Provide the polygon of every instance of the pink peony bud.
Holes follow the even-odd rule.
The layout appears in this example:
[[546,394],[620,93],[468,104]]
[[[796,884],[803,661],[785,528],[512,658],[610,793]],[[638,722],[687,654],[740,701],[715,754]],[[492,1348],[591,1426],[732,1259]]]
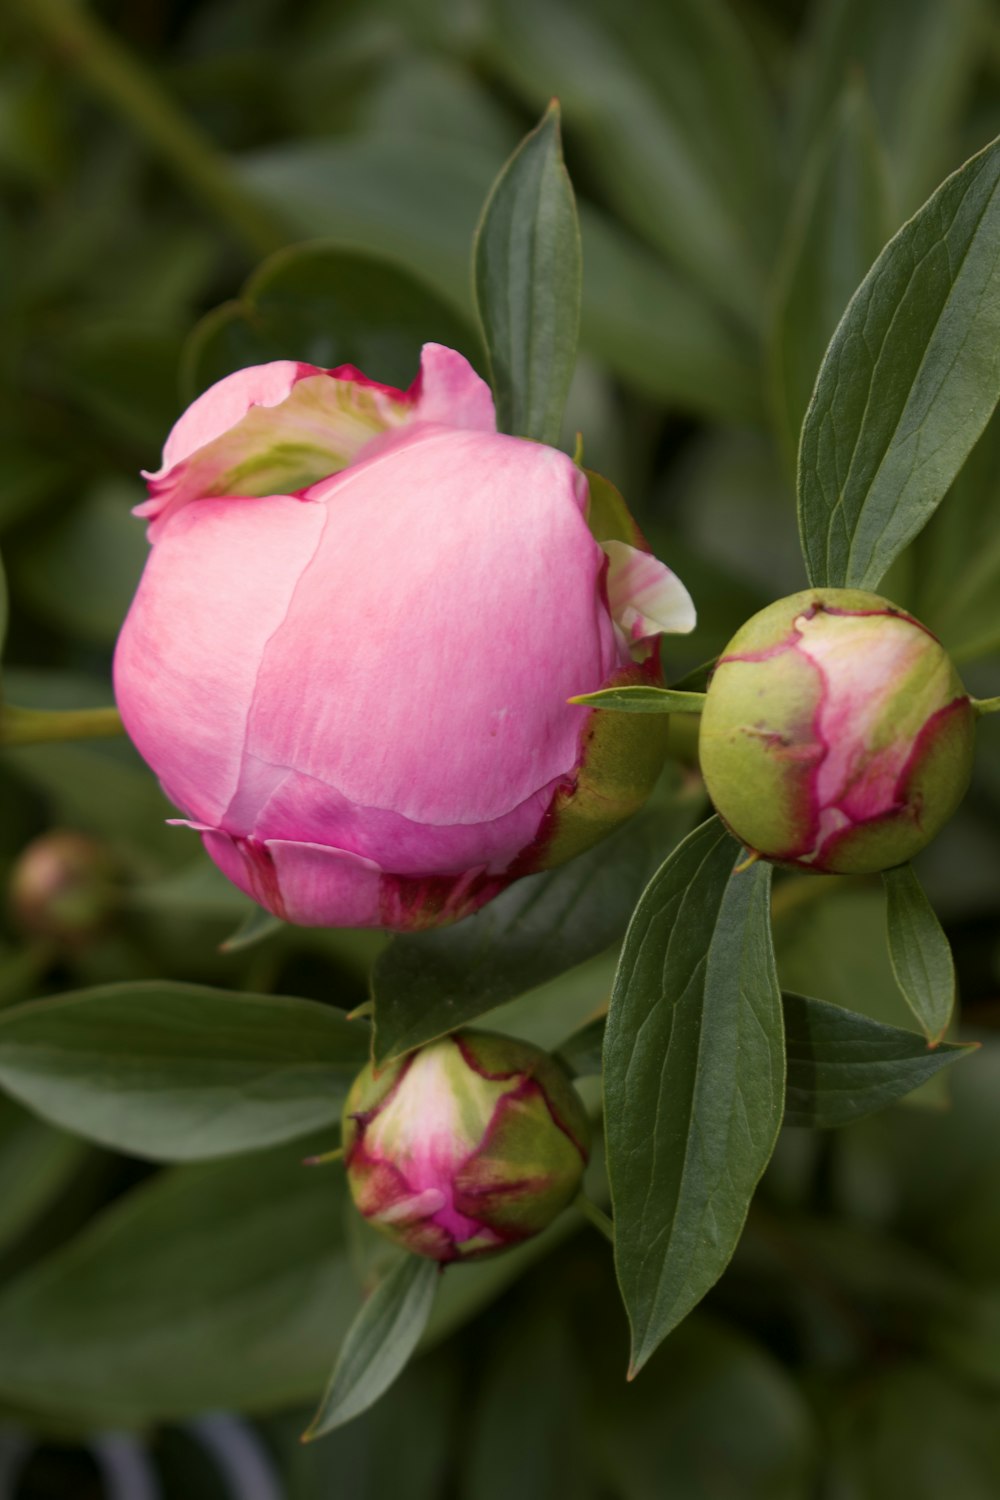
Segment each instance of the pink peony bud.
[[459,1032],[422,1048],[375,1074],[370,1064],[354,1082],[345,1105],[343,1127],[346,1171],[355,1206],[373,1226],[412,1252],[442,1261],[485,1256],[527,1239],[543,1230],[577,1195],[589,1150],[589,1123],[580,1098],[559,1064],[533,1045],[490,1033]]
[[293,923],[417,929],[465,916],[521,875],[579,852],[642,804],[663,762],[663,727],[569,705],[566,699],[621,681],[658,681],[658,634],[693,628],[694,614],[686,589],[648,551],[610,486],[592,503],[585,475],[561,451],[496,433],[491,394],[460,355],[428,344],[416,384],[406,393],[377,385],[349,366],[329,372],[285,361],[241,371],[212,386],[177,422],[141,513],[150,519],[151,554],[115,653],[115,689],[127,732],[223,872],[263,906]]
[[701,718],[700,759],[708,790],[721,817],[746,847],[780,863],[826,873],[872,873],[905,862],[926,845],[954,812],[966,790],[971,772],[975,711],[948,656],[934,636],[915,619],[877,595],[853,590],[813,589],[785,598],[755,615],[733,638],[718,661]]
[[68,829],[53,829],[33,839],[18,855],[10,875],[9,896],[13,916],[20,927],[30,935],[72,946],[83,944],[98,934],[107,921],[115,903],[115,882],[118,871],[107,847],[80,832]]

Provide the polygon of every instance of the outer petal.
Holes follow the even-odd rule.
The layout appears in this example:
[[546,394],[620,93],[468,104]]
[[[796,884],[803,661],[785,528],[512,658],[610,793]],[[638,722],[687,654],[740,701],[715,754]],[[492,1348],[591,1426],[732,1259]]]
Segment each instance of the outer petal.
[[[159,775],[170,798],[198,820],[217,826],[238,785],[246,723],[261,658],[267,642],[284,620],[301,574],[314,553],[326,515],[321,508],[286,497],[273,497],[245,507],[235,500],[215,500],[189,507],[171,519],[152,553],[118,641],[114,666],[116,697],[127,732],[141,754]],[[233,507],[240,507],[239,524],[233,524]]]
[[379,891],[382,872],[376,864],[347,851],[303,843],[272,842],[267,845],[254,840],[235,839],[219,830],[201,829],[206,851],[232,882],[268,910],[290,922],[305,925],[359,927],[380,925]]
[[650,554],[618,540],[605,540],[602,545],[609,559],[607,586],[609,608],[616,623],[621,629],[631,649],[663,633],[690,633],[696,626],[696,612],[690,594],[674,573]]
[[361,463],[311,493],[324,499],[328,522],[313,563],[303,574],[286,619],[264,650],[247,735],[248,764],[292,768],[335,789],[349,803],[433,825],[482,824],[503,816],[575,769],[586,711],[567,706],[567,697],[602,685],[621,658],[602,596],[603,557],[584,521],[585,479],[565,455],[520,439],[427,427],[383,455]]
[[150,538],[155,540],[166,518],[191,500],[215,496],[255,497],[300,491],[350,465],[371,441],[399,426],[425,420],[492,431],[496,425],[489,390],[460,354],[437,345],[426,345],[417,379],[407,393],[374,382],[350,365],[326,371],[311,365],[281,361],[236,372],[211,387],[184,413],[167,439],[162,469],[148,476],[150,497],[135,513],[150,518]]

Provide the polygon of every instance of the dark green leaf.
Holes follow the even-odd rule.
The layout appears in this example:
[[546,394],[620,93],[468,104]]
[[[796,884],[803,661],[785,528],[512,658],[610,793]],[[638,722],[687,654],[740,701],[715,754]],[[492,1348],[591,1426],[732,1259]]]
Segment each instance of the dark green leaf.
[[166,1171],[118,1201],[70,1243],[8,1285],[0,1298],[0,1396],[4,1404],[83,1427],[131,1425],[180,1419],[208,1409],[264,1410],[316,1397],[336,1347],[357,1310],[358,1294],[342,1242],[344,1184],[341,1172],[304,1169],[294,1148]]
[[701,713],[706,695],[648,686],[628,686],[602,690],[573,698],[571,702],[620,712],[666,714],[673,713]]
[[780,260],[774,306],[770,354],[772,394],[779,435],[793,464],[800,431],[826,347],[853,293],[887,239],[891,229],[885,164],[871,107],[860,79],[853,79],[844,92],[829,129],[812,156],[802,180]]
[[490,365],[499,430],[555,445],[560,439],[563,412],[576,360],[582,276],[580,237],[572,188],[562,157],[558,105],[553,102],[537,128],[527,136],[501,172],[487,200],[474,243],[475,293]]
[[854,296],[825,356],[803,429],[799,460],[799,516],[801,540],[812,584],[876,588],[888,567],[934,512],[994,410],[1000,391],[1000,267],[996,249],[1000,229],[1000,144],[997,140],[964,165],[891,240]]
[[786,993],[784,998],[787,1062],[785,1124],[821,1128],[837,1127],[886,1107],[925,1082],[931,1076],[977,1048],[947,1044],[931,1050],[921,1036],[816,999]]
[[602,1015],[587,1023],[563,1042],[557,1050],[557,1054],[572,1073],[579,1077],[601,1074],[602,1066],[602,1056],[606,1021],[606,1017]]
[[720,1276],[735,1249],[755,1186],[769,1159],[780,1126],[784,1088],[783,1032],[779,991],[770,935],[770,866],[760,862],[734,874],[737,847],[715,817],[693,832],[662,866],[641,899],[627,933],[608,1018],[604,1056],[605,1117],[616,1236],[616,1268],[632,1331],[632,1374]]
[[346,1423],[373,1405],[402,1371],[416,1347],[429,1320],[441,1267],[436,1262],[409,1254],[398,1261],[367,1298],[346,1335],[332,1375],[316,1415],[303,1439],[312,1441]]
[[932,1047],[939,1042],[947,1030],[955,1003],[956,979],[950,944],[911,866],[905,865],[886,871],[883,876],[886,895],[886,914],[890,959],[899,988]]
[[7,1248],[59,1194],[79,1167],[87,1148],[78,1140],[37,1120],[11,1100],[0,1098],[0,1248]]
[[395,939],[376,961],[372,981],[375,1004],[375,1054],[383,1062],[457,1027],[601,952],[621,937],[643,886],[662,855],[688,828],[696,812],[692,803],[680,801],[665,819],[644,812],[593,849],[557,869],[521,880],[474,916],[446,930]]
[[52,1122],[103,1144],[157,1160],[192,1160],[251,1150],[294,1138],[336,1120],[347,1088],[367,1056],[368,1029],[346,1021],[340,1012],[311,1001],[237,993],[163,981],[150,981],[101,987],[34,1002],[0,1014],[0,1083],[9,1093]]
[[280,358],[303,359],[324,368],[350,363],[384,383],[404,387],[414,380],[422,344],[427,341],[439,342],[479,360],[482,352],[469,325],[452,307],[407,270],[383,258],[320,242],[283,250],[263,263],[247,284],[240,299],[211,312],[195,329],[185,350],[185,382],[192,396],[236,368]]

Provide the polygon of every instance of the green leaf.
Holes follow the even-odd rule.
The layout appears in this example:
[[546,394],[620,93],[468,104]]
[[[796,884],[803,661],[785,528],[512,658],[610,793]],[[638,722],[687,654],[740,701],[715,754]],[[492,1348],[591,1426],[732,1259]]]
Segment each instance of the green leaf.
[[279,918],[262,908],[254,906],[246,915],[235,930],[220,946],[220,951],[229,954],[243,951],[259,943],[282,929],[286,924]]
[[602,1056],[607,1016],[601,1015],[588,1022],[569,1037],[558,1047],[557,1054],[571,1073],[579,1077],[601,1074],[603,1062]]
[[185,349],[184,380],[192,397],[223,376],[246,365],[287,357],[327,368],[350,363],[382,382],[404,388],[415,378],[422,344],[431,340],[457,349],[476,361],[482,358],[478,342],[468,322],[411,272],[382,257],[320,242],[292,247],[267,259],[248,281],[239,300],[215,309],[195,328]]
[[799,524],[809,578],[814,585],[875,588],[894,559],[929,519],[988,421],[1000,393],[1000,262],[995,251],[1000,228],[1000,141],[995,141],[949,178],[886,247],[853,298],[825,356],[803,429],[799,458]]
[[553,101],[539,125],[524,140],[500,174],[488,198],[474,242],[475,295],[486,344],[500,430],[554,445],[559,443],[564,408],[576,360],[582,276],[580,238],[572,187],[563,161],[558,104]]
[[146,981],[95,988],[30,1003],[0,1014],[0,1086],[49,1121],[103,1144],[154,1160],[183,1161],[242,1152],[286,1141],[337,1120],[346,1090],[367,1056],[369,1029],[347,1022],[339,1011],[311,1001],[238,993],[164,981]]
[[890,958],[896,980],[903,995],[931,1045],[936,1046],[947,1030],[955,1004],[956,980],[950,944],[911,866],[905,865],[883,872],[886,897],[886,916]]
[[784,1124],[825,1129],[843,1125],[895,1102],[947,1066],[977,1050],[976,1046],[945,1044],[933,1050],[918,1035],[819,1000],[787,993],[783,999],[786,1036],[787,1076]]
[[771,1155],[781,1120],[784,1089],[783,1033],[780,997],[770,934],[770,866],[761,862],[734,874],[738,848],[714,817],[693,832],[666,861],[642,896],[628,931],[612,996],[605,1041],[604,1090],[609,1172],[614,1210],[617,1273],[632,1331],[632,1375],[720,1276],[735,1249],[755,1187]]
[[336,1429],[371,1407],[396,1379],[414,1351],[429,1320],[441,1267],[430,1259],[407,1255],[396,1263],[364,1303],[345,1338],[332,1375],[312,1424],[303,1437],[308,1442]]
[[375,1005],[375,1057],[380,1063],[444,1034],[601,952],[621,937],[643,886],[667,847],[686,831],[695,813],[692,804],[680,800],[665,819],[644,812],[588,852],[557,869],[520,880],[473,917],[445,930],[395,939],[377,959],[371,979]]
[[618,688],[606,689],[572,698],[570,702],[620,712],[665,714],[676,713],[701,713],[704,703],[705,695],[649,686],[627,686]]
[[886,169],[876,125],[862,81],[856,78],[849,83],[839,102],[829,128],[807,164],[780,256],[770,341],[771,392],[779,436],[793,465],[801,427],[826,347],[850,299],[888,237],[891,229]]
[[62,1191],[78,1170],[87,1148],[79,1141],[61,1131],[54,1130],[36,1119],[11,1100],[0,1098],[0,1249],[4,1249],[21,1235]]
[[74,1240],[10,1283],[0,1296],[0,1399],[8,1406],[79,1427],[126,1426],[183,1419],[206,1409],[266,1410],[316,1398],[336,1347],[355,1314],[359,1297],[342,1241],[344,1186],[342,1173],[302,1169],[298,1150],[286,1148],[220,1162],[177,1168],[158,1175],[112,1205]]

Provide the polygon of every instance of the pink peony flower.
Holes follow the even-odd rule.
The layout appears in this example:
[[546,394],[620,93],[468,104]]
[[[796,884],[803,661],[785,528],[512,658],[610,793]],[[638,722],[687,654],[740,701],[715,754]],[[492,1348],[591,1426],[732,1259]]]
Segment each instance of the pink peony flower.
[[490,1033],[469,1031],[446,1036],[379,1070],[367,1066],[353,1084],[344,1106],[343,1127],[346,1172],[353,1201],[370,1224],[410,1251],[444,1262],[492,1254],[542,1231],[572,1200],[579,1190],[589,1151],[590,1127],[582,1102],[560,1065],[534,1045]]
[[672,573],[652,558],[619,499],[602,481],[599,520],[583,473],[563,452],[496,433],[491,394],[460,354],[428,344],[415,385],[405,392],[375,384],[350,366],[330,371],[284,361],[234,373],[200,396],[173,428],[143,507],[153,548],[116,650],[114,687],[127,732],[222,871],[261,905],[293,923],[414,929],[454,919],[476,909],[516,877],[576,853],[635,810],[648,793],[662,760],[662,727],[567,704],[567,698],[621,681],[659,681],[657,636],[695,623],[690,597]]
[[700,759],[708,790],[720,815],[742,843],[771,860],[817,872],[865,874],[906,862],[930,841],[957,808],[971,776],[975,714],[968,695],[942,645],[920,622],[879,596],[858,590],[811,589],[774,603],[745,624],[721,654],[711,682],[700,727]]

